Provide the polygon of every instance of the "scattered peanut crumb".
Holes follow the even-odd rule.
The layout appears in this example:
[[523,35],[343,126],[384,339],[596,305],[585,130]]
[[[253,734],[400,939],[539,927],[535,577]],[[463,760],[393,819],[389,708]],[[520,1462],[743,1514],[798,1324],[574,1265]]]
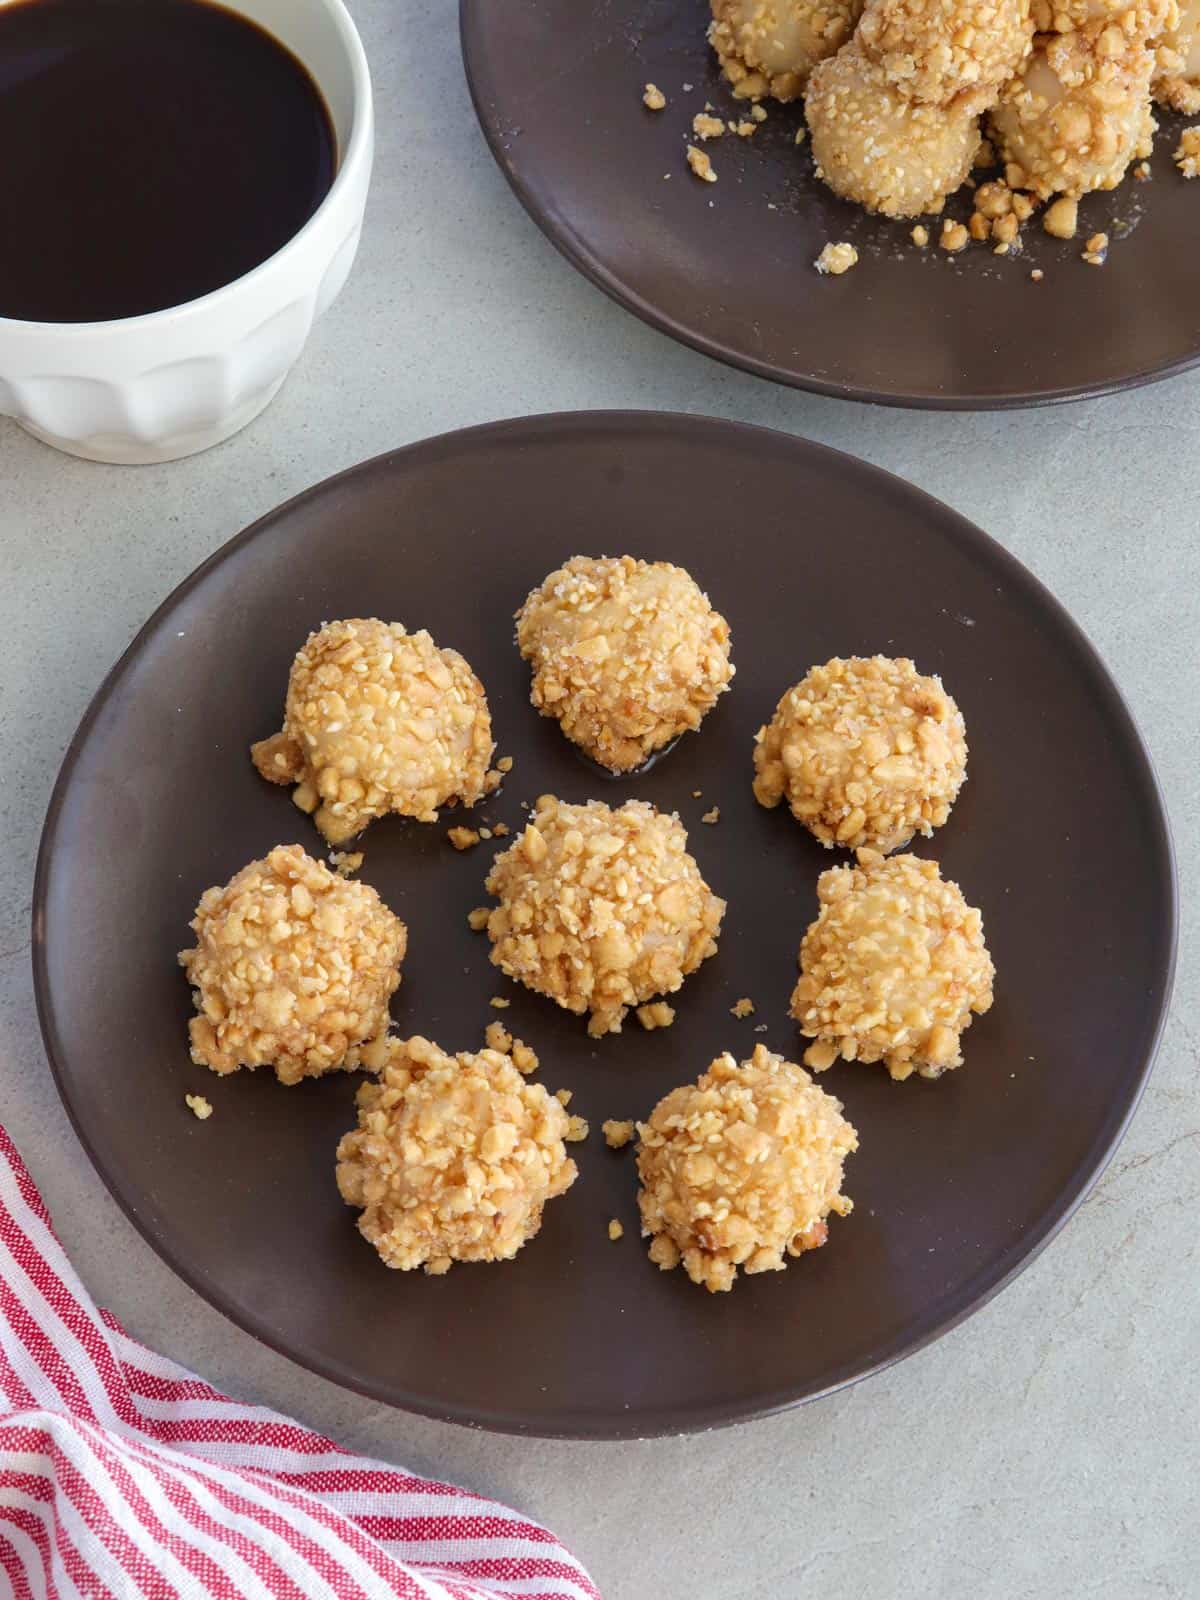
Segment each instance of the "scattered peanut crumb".
[[330,859],[336,871],[343,877],[349,877],[361,868],[364,857],[362,852],[343,852],[335,851],[330,853]]
[[460,826],[447,829],[447,838],[456,850],[464,851],[473,847],[480,842],[481,835],[478,831]]
[[561,1088],[555,1092],[555,1097],[564,1108],[568,1106],[573,1096],[573,1092],[565,1088]]
[[750,137],[756,132],[757,126],[753,121],[743,119],[736,122],[730,121],[727,125],[728,129],[739,137],[746,138]]
[[1135,179],[1139,181],[1145,181],[1151,178],[1151,169],[1148,161],[1143,160],[1133,169]]
[[760,104],[756,103],[751,107],[750,114],[752,119],[757,123],[761,123],[765,121],[767,117],[767,112]]
[[675,1010],[663,1000],[643,1005],[637,1009],[636,1015],[643,1028],[648,1031],[671,1026],[675,1019]]
[[503,774],[508,774],[513,769],[514,761],[511,756],[504,756],[496,762],[497,770]]
[[513,1037],[498,1019],[488,1024],[485,1030],[485,1042],[488,1048],[495,1050],[503,1054],[510,1054],[513,1044]]
[[922,248],[928,245],[929,239],[929,233],[927,228],[918,224],[911,231],[910,237],[915,245]]
[[1182,130],[1180,142],[1173,155],[1173,159],[1185,179],[1200,177],[1200,123]]
[[489,1002],[490,1006],[496,1009],[508,1009],[511,1003],[508,998],[498,997],[492,997]]
[[518,1038],[513,1041],[511,1052],[511,1058],[518,1071],[525,1076],[531,1075],[537,1071],[540,1064],[539,1059],[533,1049]]
[[212,1114],[213,1108],[210,1102],[202,1095],[185,1094],[185,1102],[196,1118],[202,1121],[208,1119]]
[[494,838],[500,839],[508,836],[510,832],[508,825],[502,822],[494,825],[491,831]]
[[753,1014],[756,1008],[752,1000],[746,996],[737,1000],[731,1008],[731,1014],[736,1018],[741,1019]]
[[620,1221],[614,1218],[609,1221],[607,1230],[609,1239],[614,1242],[622,1238],[624,1233],[624,1228]]
[[756,1025],[753,1031],[757,1034],[767,1033],[768,1029],[768,1025],[765,1022],[760,1024]]
[[969,219],[968,228],[971,238],[977,241],[985,240],[990,234],[990,225],[988,219],[984,217],[982,213],[976,210]]
[[946,219],[943,223],[942,232],[938,242],[940,247],[947,252],[956,253],[965,248],[969,239],[968,230],[963,224]]
[[712,809],[702,815],[701,819],[702,823],[714,825],[720,821],[720,808],[714,806]]
[[619,1149],[624,1147],[632,1141],[635,1133],[635,1123],[631,1120],[619,1120],[609,1119],[602,1124],[602,1130],[607,1146],[612,1149]]
[[1034,268],[1030,274],[1031,280],[1036,283],[1043,281],[1044,273],[1041,268]]
[[689,145],[687,149],[687,162],[691,170],[697,177],[706,182],[714,184],[717,180],[717,175],[707,154],[695,146]]
[[483,826],[478,831],[479,839],[485,841],[491,840],[493,836],[493,832],[490,828]]
[[1078,202],[1074,198],[1062,196],[1049,205],[1043,216],[1042,225],[1045,232],[1060,239],[1070,239],[1074,237],[1078,226]]
[[664,109],[667,103],[664,93],[654,83],[647,83],[644,89],[642,100],[646,108],[656,112]]
[[794,139],[794,144],[798,146],[803,143],[807,135],[807,130],[803,126],[797,129]]
[[710,115],[706,111],[694,115],[692,126],[694,134],[703,141],[721,137],[725,131],[725,124],[720,118]]
[[1104,232],[1097,232],[1090,236],[1081,257],[1086,263],[1094,265],[1103,265],[1106,259],[1109,243],[1109,235]]
[[491,908],[484,906],[475,908],[468,914],[467,921],[471,930],[477,932],[485,930],[491,913]]
[[692,798],[698,798],[702,797],[703,791],[700,789],[696,789],[698,790],[692,791]]
[[822,275],[842,275],[858,262],[858,253],[855,247],[847,242],[827,242],[814,262],[815,269]]
[[569,1119],[568,1129],[564,1137],[567,1142],[583,1142],[589,1135],[589,1124],[585,1119],[573,1114]]

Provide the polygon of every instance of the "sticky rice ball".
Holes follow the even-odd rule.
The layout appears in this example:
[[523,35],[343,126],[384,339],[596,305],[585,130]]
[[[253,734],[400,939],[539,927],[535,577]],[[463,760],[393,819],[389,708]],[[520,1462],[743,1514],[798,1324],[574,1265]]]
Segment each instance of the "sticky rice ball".
[[967,904],[957,884],[942,879],[937,864],[905,854],[886,859],[875,851],[859,850],[858,863],[826,870],[818,880],[819,915],[806,932],[800,951],[800,976],[789,1008],[804,1034],[817,1041],[805,1051],[804,1063],[821,1072],[841,1058],[869,1063],[883,1061],[894,1079],[938,1076],[961,1063],[960,1038],[975,1014],[984,1014],[992,1005],[994,968],[983,938],[981,913]]
[[1076,198],[1092,191],[1116,188],[1132,160],[1150,155],[1155,125],[1150,106],[1150,87],[1155,68],[1155,51],[1140,38],[1130,39],[1118,24],[1097,22],[1064,34],[1042,35],[1021,73],[1006,86],[991,113],[991,134],[1004,160],[1021,166],[1027,187],[1042,198],[1058,193]]
[[1176,25],[1163,34],[1157,48],[1153,89],[1155,99],[1165,107],[1189,115],[1200,113],[1200,0],[1180,0]]
[[492,1049],[452,1056],[419,1035],[407,1040],[389,1038],[378,1081],[365,1082],[358,1092],[358,1128],[342,1137],[337,1149],[337,1185],[346,1204],[362,1209],[357,1226],[388,1267],[441,1275],[455,1262],[509,1260],[539,1231],[544,1203],[568,1190],[578,1173],[563,1143],[569,1120],[562,1104],[541,1085],[526,1081],[508,1057]]
[[1033,32],[1029,0],[914,0],[867,0],[855,38],[864,55],[879,65],[888,81],[910,99],[945,107],[958,96],[969,97],[973,110],[980,111],[993,102],[1001,85],[1015,74],[1031,47]]
[[713,1292],[730,1290],[739,1267],[748,1274],[784,1269],[787,1260],[826,1243],[828,1214],[848,1215],[853,1202],[841,1192],[844,1158],[858,1147],[857,1130],[843,1117],[841,1102],[815,1086],[807,1071],[760,1046],[739,1066],[729,1053],[719,1056],[696,1083],[671,1090],[638,1127],[639,1202],[643,1236],[650,1236],[649,1257],[664,1271],[681,1264],[690,1279]]
[[198,1015],[190,1022],[191,1058],[221,1075],[242,1067],[270,1066],[284,1085],[343,1067],[351,1047],[384,1033],[388,1024],[388,1002],[400,980],[399,968],[406,951],[407,929],[370,886],[340,877],[293,845],[277,847],[236,874],[227,885],[204,891],[191,924],[198,942],[178,956],[194,991]]
[[511,977],[575,1014],[590,1012],[588,1031],[594,1037],[618,1031],[629,1008],[680,988],[684,978],[713,954],[726,903],[711,892],[687,848],[687,835],[677,816],[661,814],[645,802],[630,801],[615,809],[595,800],[577,806],[543,795],[523,835],[495,860],[485,887],[501,901],[487,920],[492,962]]
[[736,97],[757,100],[767,96],[789,102],[800,94],[814,65],[837,51],[850,36],[862,8],[862,0],[711,0],[713,19],[707,35]]
[[393,811],[426,822],[435,821],[438,808],[454,801],[471,806],[498,780],[488,770],[493,748],[489,710],[482,685],[462,656],[450,649],[439,649],[426,631],[408,634],[402,625],[367,618],[329,622],[312,634],[295,658],[290,672],[282,732],[251,747],[252,760],[262,776],[279,784],[296,784],[292,800],[313,818],[326,841],[338,845],[354,837],[372,820]]
[[889,82],[881,67],[867,58],[856,38],[835,56],[815,67],[806,91],[805,108],[816,172],[836,194],[890,217],[907,217],[940,211],[948,195],[957,190],[970,173],[979,143],[976,109],[968,103],[941,108],[914,101]]
[[685,731],[695,730],[732,679],[729,627],[686,571],[666,562],[649,563],[629,557],[597,559],[577,555],[530,593],[517,616],[517,645],[532,669],[531,701],[542,715],[557,718],[565,734],[596,762],[613,772],[631,772]]
[[920,675],[910,658],[835,658],[813,670],[781,699],[772,720],[756,734],[754,792],[760,803],[770,809],[786,799],[794,816],[827,848],[869,846],[886,853],[908,842],[917,831],[926,836],[945,822],[966,775],[967,749],[963,716],[938,677]]

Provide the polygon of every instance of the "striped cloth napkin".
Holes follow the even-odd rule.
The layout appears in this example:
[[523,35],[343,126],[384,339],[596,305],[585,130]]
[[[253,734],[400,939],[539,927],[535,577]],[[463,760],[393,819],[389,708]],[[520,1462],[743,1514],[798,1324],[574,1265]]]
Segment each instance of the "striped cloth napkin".
[[402,1600],[601,1600],[585,1571],[547,1531],[490,1500],[353,1455],[276,1412],[230,1399],[181,1367],[134,1342],[111,1314],[97,1310],[67,1260],[37,1190],[8,1135],[0,1128],[0,1591],[20,1600],[200,1600],[369,1600],[390,1595]]

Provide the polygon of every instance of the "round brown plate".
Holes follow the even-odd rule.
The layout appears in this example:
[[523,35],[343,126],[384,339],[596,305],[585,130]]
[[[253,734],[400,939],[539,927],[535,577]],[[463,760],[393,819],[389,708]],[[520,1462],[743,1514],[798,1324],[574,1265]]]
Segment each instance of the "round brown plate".
[[[1200,183],[1187,183],[1170,161],[1185,119],[1160,112],[1152,182],[1127,181],[1116,191],[1084,200],[1078,240],[1051,240],[1036,220],[1023,230],[1023,252],[1005,259],[976,243],[958,257],[910,243],[911,224],[874,218],[835,197],[813,174],[807,147],[794,145],[802,109],[770,102],[768,119],[751,139],[727,135],[706,145],[719,179],[712,185],[692,177],[684,161],[693,116],[709,102],[725,119],[747,115],[746,104],[733,99],[706,44],[708,0],[459,0],[464,57],[477,113],[496,160],[529,213],[566,257],[600,288],[648,322],[696,349],[767,378],[838,397],[929,408],[1001,408],[1095,395],[1179,372],[1200,360],[1200,300],[1195,291],[1195,260],[1200,247]],[[860,263],[841,278],[820,278],[812,264],[825,242],[854,242]],[[1094,230],[1106,230],[1114,240],[1105,267],[1082,263],[1084,240]],[[640,104],[647,80],[663,89],[669,106],[655,114]],[[947,209],[964,222],[972,209],[962,194]],[[935,236],[941,219],[924,219]]]
[[[600,413],[523,420],[457,433],[384,456],[307,492],[229,543],[163,604],[103,685],[67,756],[46,824],[35,895],[35,972],[47,1048],[68,1110],[100,1173],[145,1237],[191,1285],[249,1331],[323,1375],[401,1407],[491,1428],[590,1438],[683,1431],[768,1412],[844,1385],[919,1347],[975,1309],[1032,1257],[1077,1205],[1118,1141],[1149,1071],[1169,988],[1176,912],[1169,835],[1151,767],[1120,696],[1082,634],[1028,571],[964,519],[896,478],[811,443],[730,423],[652,414]],[[457,854],[438,827],[387,819],[369,829],[362,875],[410,925],[410,951],[393,1008],[397,1028],[474,1049],[496,1015],[541,1053],[543,1082],[569,1088],[593,1132],[575,1151],[582,1176],[511,1265],[459,1266],[442,1279],[384,1270],[333,1186],[334,1145],[353,1120],[354,1079],[340,1074],[287,1089],[262,1072],[219,1079],[188,1061],[189,990],[174,962],[199,893],[280,842],[320,843],[309,821],[251,769],[247,746],[278,726],[289,662],[307,632],[326,618],[375,614],[425,628],[468,656],[488,689],[499,745],[517,764],[502,793],[465,820],[522,825],[521,800],[643,797],[681,814],[707,879],[730,902],[718,954],[684,985],[670,1030],[589,1040],[583,1022],[505,980],[489,965],[487,938],[468,929],[496,843]],[[996,1006],[965,1037],[966,1064],[941,1082],[891,1083],[882,1067],[840,1066],[822,1077],[861,1131],[846,1183],[857,1207],[815,1254],[716,1297],[652,1266],[638,1237],[633,1154],[604,1147],[602,1120],[640,1116],[724,1049],[746,1057],[758,1041],[796,1058],[803,1046],[785,1012],[820,870],[834,863],[784,812],[764,812],[750,794],[752,736],[783,690],[815,660],[876,651],[913,654],[924,670],[941,673],[966,714],[971,775],[947,827],[921,845],[981,908],[998,971]],[[626,551],[686,564],[731,623],[738,676],[706,723],[642,778],[603,783],[531,707],[510,619],[529,589],[569,554]],[[184,1092],[206,1093],[216,1113],[201,1124],[184,1108]],[[729,1014],[743,995],[758,1007],[746,1021]]]

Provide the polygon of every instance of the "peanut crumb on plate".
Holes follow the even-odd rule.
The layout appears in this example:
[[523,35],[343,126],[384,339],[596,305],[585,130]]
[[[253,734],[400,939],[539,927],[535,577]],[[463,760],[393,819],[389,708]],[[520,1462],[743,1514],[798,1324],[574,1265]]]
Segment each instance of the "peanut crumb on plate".
[[361,868],[364,857],[362,851],[350,852],[332,851],[329,858],[337,872],[344,877],[350,877]]
[[1109,243],[1109,235],[1104,232],[1096,232],[1088,238],[1082,258],[1086,263],[1094,265],[1103,265],[1106,259]]
[[693,119],[692,127],[694,135],[703,141],[722,137],[725,131],[725,123],[719,118],[711,115],[706,112],[696,113]]
[[671,1026],[675,1019],[675,1010],[666,1002],[660,1001],[638,1007],[636,1014],[641,1025],[647,1032]]
[[572,1114],[569,1118],[568,1129],[564,1137],[567,1142],[583,1142],[589,1135],[589,1124],[584,1118]]
[[497,770],[502,774],[507,774],[512,771],[514,763],[514,758],[510,756],[504,756],[499,759],[496,764]]
[[1034,268],[1030,274],[1031,280],[1036,283],[1040,283],[1044,278],[1044,272],[1039,268]]
[[761,123],[765,121],[767,117],[767,112],[760,104],[756,103],[751,107],[750,114],[751,118],[757,123]]
[[508,825],[502,822],[494,825],[491,831],[492,837],[499,839],[509,836],[510,831]]
[[472,848],[481,841],[481,832],[461,826],[456,826],[447,830],[447,838],[456,850],[463,851]]
[[607,1146],[612,1149],[621,1149],[630,1143],[634,1137],[635,1131],[635,1123],[631,1120],[624,1120],[608,1119],[602,1125],[602,1130]]
[[614,1218],[609,1221],[607,1229],[608,1237],[611,1241],[616,1241],[622,1238],[624,1233],[624,1229],[622,1224],[619,1220]]
[[737,1000],[731,1008],[731,1014],[736,1018],[741,1019],[753,1014],[756,1008],[752,1000],[746,996]]
[[1180,142],[1172,157],[1185,179],[1200,177],[1200,123],[1182,130]]
[[647,83],[644,88],[642,100],[647,109],[654,111],[660,111],[664,109],[667,103],[664,93],[654,83]]
[[559,1088],[555,1093],[555,1097],[564,1108],[568,1106],[573,1096],[573,1092],[565,1088]]
[[968,229],[962,224],[946,218],[943,223],[941,236],[938,241],[940,248],[950,253],[957,253],[965,248],[969,240]]
[[485,1030],[485,1040],[487,1047],[503,1054],[510,1054],[513,1044],[513,1037],[499,1020],[494,1020],[488,1024]]
[[1070,239],[1074,237],[1078,227],[1078,201],[1073,197],[1063,196],[1049,204],[1043,216],[1042,223],[1044,231],[1054,237],[1062,239]]
[[716,183],[717,175],[707,154],[696,146],[690,144],[687,148],[687,162],[692,172],[699,178],[708,183]]
[[508,1009],[511,1003],[509,999],[497,996],[491,998],[489,1002],[490,1006],[496,1009]]
[[794,139],[794,143],[797,147],[802,144],[807,136],[807,129],[801,126],[796,132]]
[[715,806],[710,810],[703,814],[701,818],[702,823],[713,825],[720,821],[720,808]]
[[839,242],[827,242],[814,262],[815,269],[822,275],[842,275],[853,267],[858,261],[858,252],[852,244],[843,241]]
[[491,907],[481,906],[474,909],[468,913],[467,921],[471,930],[477,932],[483,931],[487,926],[491,911]]
[[212,1114],[213,1108],[210,1102],[204,1097],[200,1095],[186,1094],[184,1098],[187,1105],[197,1119],[202,1121],[208,1119]]
[[919,247],[923,248],[928,245],[930,236],[928,230],[925,226],[918,224],[911,231],[911,238],[913,243]]

